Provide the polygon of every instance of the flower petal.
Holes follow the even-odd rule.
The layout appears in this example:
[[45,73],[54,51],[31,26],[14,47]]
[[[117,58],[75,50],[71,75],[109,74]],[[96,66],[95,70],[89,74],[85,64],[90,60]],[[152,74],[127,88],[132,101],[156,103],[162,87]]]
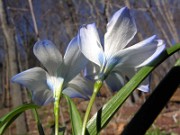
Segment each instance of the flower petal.
[[149,92],[150,91],[149,84],[145,84],[147,85],[140,85],[137,89],[143,92]]
[[66,52],[64,56],[64,63],[63,68],[59,69],[61,73],[62,77],[64,77],[65,81],[65,83],[70,81],[71,80],[79,73],[80,73],[81,70],[85,68],[85,66],[88,61],[82,53],[79,48],[77,40],[77,37],[76,37],[72,39],[67,48]]
[[125,82],[124,81],[123,75],[122,77],[120,74],[119,74],[115,72],[111,72],[108,76],[105,81],[108,86],[113,92],[116,91],[120,90],[120,88],[122,88]]
[[[132,67],[136,68],[144,66],[148,64],[153,60],[165,49],[165,45],[163,41],[161,40],[157,40],[155,35],[145,40],[123,50],[121,50],[116,54],[114,55],[112,59],[117,59],[119,60],[119,64],[116,66],[127,67]],[[108,65],[106,66],[108,66],[112,63],[108,63]]]
[[32,68],[22,72],[12,77],[11,81],[15,83],[17,83],[22,85],[32,91],[34,91],[36,89],[41,89],[45,87],[48,88],[48,87],[46,83],[46,71],[43,69],[39,67],[34,67],[36,68]]
[[[157,40],[156,50],[154,51],[155,50],[151,50],[149,53],[148,51],[149,55],[151,51],[153,54],[144,61],[144,62],[137,66],[137,68],[144,66],[148,64],[161,54],[164,49],[165,49],[165,45],[163,40]],[[147,57],[146,55],[145,57]]]
[[103,49],[101,45],[99,37],[95,24],[93,23],[94,24],[90,24],[86,26],[84,26],[80,29],[78,38],[80,49],[87,59],[88,59],[96,64],[100,66],[103,65],[103,64],[105,60],[104,54],[103,53]]
[[123,7],[125,8],[122,8],[114,14],[110,21],[108,22],[107,27],[107,32],[106,32],[104,41],[105,45],[104,44],[105,50],[105,54],[107,58],[108,58],[115,53],[120,50],[124,48],[133,38],[137,31],[137,30],[134,18],[132,17],[128,8],[127,7]]
[[70,82],[68,84],[66,88],[66,89],[63,90],[63,93],[71,97],[72,98],[76,98],[76,97],[78,98],[89,99],[89,98],[92,94],[93,90],[93,86],[94,82],[85,78],[84,78],[79,75],[77,76]]
[[33,91],[32,95],[32,99],[35,104],[42,106],[43,105],[47,105],[49,103],[54,101],[53,92],[47,89],[42,89],[44,90]]
[[47,74],[45,70],[41,68],[37,67],[33,68],[32,68],[18,74],[12,77],[12,82],[20,84],[27,88],[32,94],[33,100],[36,104],[40,105],[44,105],[52,101],[53,99],[53,92],[49,90],[46,81],[46,74]]
[[51,41],[47,40],[44,40],[40,41],[36,42],[36,43],[33,48],[33,51],[35,55],[47,70],[48,70],[49,74],[54,75],[56,75],[57,69],[62,62],[62,57],[58,49]]
[[87,97],[83,92],[82,94],[79,90],[78,92],[76,88],[75,90],[73,87],[68,87],[64,89],[62,93],[69,96],[71,98],[78,98],[89,99],[89,97]]

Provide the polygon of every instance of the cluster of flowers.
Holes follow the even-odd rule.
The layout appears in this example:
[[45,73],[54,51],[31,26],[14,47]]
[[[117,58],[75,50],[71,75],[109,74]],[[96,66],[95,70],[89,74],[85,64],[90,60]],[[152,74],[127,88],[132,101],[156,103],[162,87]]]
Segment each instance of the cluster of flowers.
[[[164,50],[165,46],[163,40],[158,39],[155,35],[144,40],[130,47],[126,47],[128,43],[132,40],[137,32],[135,21],[127,7],[124,7],[115,13],[109,21],[107,25],[107,30],[104,36],[103,46],[102,44],[97,31],[96,26],[94,23],[82,26],[79,31],[76,37],[73,38],[69,44],[66,50],[64,58],[57,48],[51,41],[47,40],[38,41],[34,46],[33,49],[34,54],[40,62],[41,62],[45,69],[39,67],[35,67],[22,72],[12,77],[12,81],[20,84],[26,87],[32,94],[33,100],[35,104],[41,105],[45,105],[52,101],[56,100],[56,95],[61,87],[63,93],[71,97],[77,97],[87,99],[89,99],[92,93],[93,89],[93,85],[96,80],[100,80],[105,82],[109,87],[113,91],[119,90],[125,83],[127,77],[131,78],[134,74],[137,69],[148,64],[160,54]],[[147,92],[148,90],[148,84],[139,87],[140,90]]]

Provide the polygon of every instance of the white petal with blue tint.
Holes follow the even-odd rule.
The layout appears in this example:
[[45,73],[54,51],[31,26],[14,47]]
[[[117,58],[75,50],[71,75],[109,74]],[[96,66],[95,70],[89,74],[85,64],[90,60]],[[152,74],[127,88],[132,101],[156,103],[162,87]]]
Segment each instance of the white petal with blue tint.
[[131,15],[129,9],[126,7],[123,8],[116,12],[108,23],[107,26],[107,31],[105,35],[104,43],[105,53],[106,57],[108,58],[118,51],[124,48],[133,38],[137,31],[136,25],[134,19]]
[[159,39],[158,41],[157,39],[157,47],[155,51],[153,51],[153,55],[152,55],[149,57],[142,63],[135,68],[138,68],[144,66],[148,64],[152,61],[158,56],[160,55],[165,48],[165,44],[164,41]]
[[48,88],[47,84],[46,83],[47,76],[46,76],[47,74],[45,70],[41,68],[37,67],[33,68],[32,68],[22,72],[12,77],[12,82],[15,82],[22,85],[26,87],[32,91],[37,90],[35,89],[40,89],[46,87],[44,88]]
[[47,70],[48,70],[49,74],[54,75],[56,74],[57,69],[60,65],[62,62],[62,57],[58,49],[51,41],[47,40],[44,40],[40,41],[36,42],[36,43],[33,48],[33,51],[35,55]]
[[149,38],[132,46],[125,49],[121,50],[116,54],[115,54],[113,58],[117,60],[117,59],[119,60],[119,64],[116,66],[131,67],[138,68],[138,67],[146,65],[149,63],[159,55],[165,48],[165,44],[159,40],[156,40],[156,36],[153,36]]
[[66,52],[64,56],[64,62],[63,66],[64,66],[61,70],[62,77],[66,78],[65,79],[65,83],[71,81],[85,66],[88,61],[85,57],[81,52],[78,45],[77,38],[78,37],[76,37],[72,39],[67,48]]
[[93,23],[94,24],[90,24],[86,26],[84,26],[82,27],[79,32],[79,36],[78,39],[81,52],[85,55],[85,57],[96,64],[100,66],[104,64],[105,58],[103,53],[103,49],[101,45],[97,30],[95,24]]

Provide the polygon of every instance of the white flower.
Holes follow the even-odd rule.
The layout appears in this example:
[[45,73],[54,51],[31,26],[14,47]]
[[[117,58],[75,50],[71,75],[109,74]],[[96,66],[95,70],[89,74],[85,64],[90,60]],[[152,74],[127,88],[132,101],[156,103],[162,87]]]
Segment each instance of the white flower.
[[[116,89],[125,84],[124,77],[121,76],[124,74],[131,77],[137,69],[148,64],[153,60],[164,50],[165,46],[163,40],[158,39],[155,35],[136,44],[132,46],[125,48],[129,42],[133,39],[137,31],[136,25],[133,17],[132,17],[128,8],[124,7],[115,13],[107,25],[107,31],[104,37],[104,45],[102,45],[95,25],[94,23],[82,27],[79,32],[78,40],[80,48],[85,57],[91,61],[96,64],[96,69],[99,73],[98,78],[103,80],[106,79],[107,84],[111,87],[118,87],[114,89]],[[144,91],[148,91],[147,85],[142,87],[141,85],[140,90]],[[92,70],[87,70],[86,76],[90,76],[88,75],[94,74]]]
[[24,86],[30,90],[32,94],[34,102],[39,105],[44,105],[50,102],[55,100],[56,95],[57,91],[61,88],[64,89],[68,83],[69,82],[84,68],[86,63],[87,63],[87,59],[83,56],[79,49],[77,42],[77,37],[76,37],[71,40],[71,41],[68,46],[65,53],[64,57],[63,58],[60,52],[59,52],[57,48],[51,41],[47,40],[38,41],[34,46],[33,51],[35,55],[45,68],[46,70],[40,67],[35,67],[22,72],[12,77],[12,82],[15,82],[20,84]]

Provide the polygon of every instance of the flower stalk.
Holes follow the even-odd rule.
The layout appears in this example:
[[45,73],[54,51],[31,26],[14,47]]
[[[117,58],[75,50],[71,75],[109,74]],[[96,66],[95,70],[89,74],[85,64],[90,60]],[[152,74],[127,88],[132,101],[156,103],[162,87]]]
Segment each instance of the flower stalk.
[[55,97],[54,106],[54,110],[55,124],[55,135],[58,135],[59,133],[59,114],[60,108],[59,107],[61,94],[62,92],[62,84],[61,87],[55,91]]
[[102,86],[103,82],[102,80],[97,80],[94,85],[94,88],[93,93],[90,99],[86,112],[84,118],[82,130],[82,135],[85,135],[86,133],[86,127],[87,123],[91,110],[92,107],[94,103],[95,99],[97,95],[97,94]]

